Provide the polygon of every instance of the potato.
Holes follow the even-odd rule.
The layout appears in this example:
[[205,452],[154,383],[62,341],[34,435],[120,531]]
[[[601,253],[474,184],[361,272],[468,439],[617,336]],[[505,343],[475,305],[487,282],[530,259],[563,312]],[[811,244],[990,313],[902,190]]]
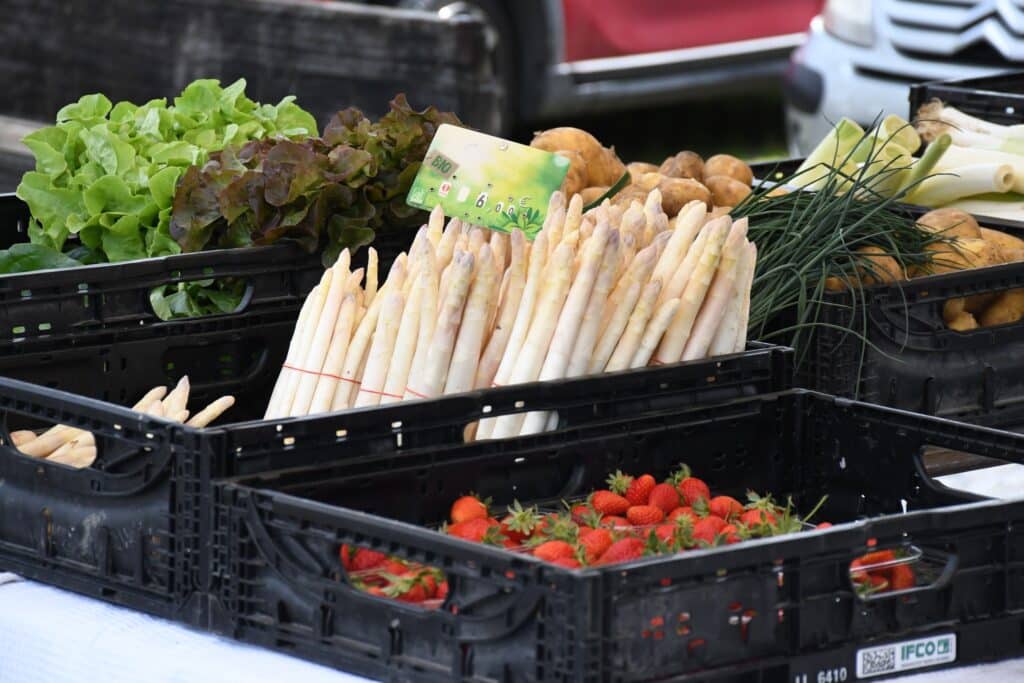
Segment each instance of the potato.
[[557,150],[555,153],[570,160],[570,165],[566,176],[562,184],[561,189],[566,195],[567,199],[571,199],[572,195],[579,193],[587,187],[586,164],[582,154],[574,150]]
[[556,153],[560,150],[572,150],[580,153],[583,157],[588,171],[591,164],[600,162],[603,156],[604,148],[597,139],[587,132],[578,128],[566,127],[559,127],[536,133],[529,146]]
[[870,268],[866,267],[862,268],[861,282],[865,286],[869,286],[874,284],[892,282],[905,279],[904,272],[898,261],[887,253],[883,248],[876,246],[867,246],[856,249],[857,253],[864,255],[871,264]]
[[951,320],[947,322],[950,329],[957,331],[967,331],[976,329],[980,326],[974,316],[970,312],[963,311],[956,316]]
[[634,181],[644,174],[653,172],[655,173],[659,172],[659,168],[657,165],[645,162],[632,162],[626,166],[626,167]]
[[966,299],[961,297],[945,300],[943,307],[943,320],[949,325],[961,314],[965,312],[965,305]]
[[917,224],[928,231],[950,238],[959,237],[978,239],[983,237],[978,224],[974,217],[964,211],[953,208],[944,208],[927,212],[917,220]]
[[1024,289],[1014,289],[1000,293],[993,303],[982,313],[978,320],[981,326],[986,327],[1016,322],[1024,318]]
[[926,248],[933,253],[933,262],[928,266],[920,270],[916,275],[923,275],[941,273],[973,268],[984,267],[1001,263],[1003,258],[996,247],[988,241],[978,238],[957,238],[949,242],[943,242],[930,245]]
[[587,167],[589,184],[594,185],[604,185],[611,186],[618,182],[626,172],[626,167],[618,157],[613,148],[605,148],[597,162],[588,162]]
[[722,175],[730,177],[750,187],[753,181],[753,173],[749,166],[741,160],[731,155],[725,154],[718,154],[707,159],[704,165],[704,177],[708,178],[714,176]]
[[750,187],[728,176],[711,176],[704,179],[704,184],[711,193],[713,202],[717,206],[736,206],[752,192]]
[[704,170],[705,165],[702,157],[694,152],[690,151],[682,151],[677,154],[666,159],[657,170],[663,175],[678,178],[690,178],[702,181],[705,175]]
[[981,238],[995,245],[1003,258],[1003,262],[1009,262],[1020,260],[1019,256],[1024,250],[1024,240],[1004,232],[983,227],[979,228]]
[[689,178],[671,178],[663,177],[658,186],[662,196],[662,208],[669,217],[675,217],[683,207],[691,201],[696,200],[702,201],[707,205],[708,209],[712,209],[712,201],[711,192],[704,185],[697,181]]
[[585,188],[580,192],[584,205],[588,205],[594,202],[608,191],[609,187],[605,186],[594,186]]
[[633,183],[634,186],[648,192],[660,186],[665,177],[658,173],[654,172],[645,174],[635,181]]

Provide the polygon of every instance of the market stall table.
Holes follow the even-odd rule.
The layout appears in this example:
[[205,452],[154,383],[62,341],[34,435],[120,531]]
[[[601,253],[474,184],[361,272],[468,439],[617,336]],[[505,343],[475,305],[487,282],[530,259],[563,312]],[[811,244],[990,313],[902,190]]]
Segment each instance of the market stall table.
[[[368,680],[265,650],[194,631],[160,619],[5,574],[0,574],[0,677],[0,683],[137,683],[142,680],[151,683],[220,683],[244,677],[247,683],[279,683],[284,680],[306,683],[355,683]],[[990,681],[1024,680],[1024,657],[992,664],[944,670],[891,679],[895,683],[986,683]]]

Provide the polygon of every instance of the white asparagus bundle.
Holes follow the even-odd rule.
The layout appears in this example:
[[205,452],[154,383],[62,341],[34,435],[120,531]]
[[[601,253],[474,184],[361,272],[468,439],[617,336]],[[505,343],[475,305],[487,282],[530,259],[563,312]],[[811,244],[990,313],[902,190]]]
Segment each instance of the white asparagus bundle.
[[[327,275],[301,316],[289,357],[321,361],[309,410],[340,410],[537,380],[544,381],[706,357],[744,348],[756,249],[746,238],[746,221],[723,216],[708,221],[704,202],[690,202],[669,222],[656,193],[624,210],[607,202],[583,215],[581,197],[553,194],[543,226],[530,245],[522,232],[499,233],[453,219],[446,224],[436,210],[418,233],[408,254],[399,255],[384,284],[371,300],[355,273],[345,276],[339,311],[324,310],[339,300]],[[557,412],[535,411],[484,418],[467,430],[468,438],[500,438],[537,432],[557,426]],[[274,395],[274,402],[304,405],[305,393],[289,389],[290,377]],[[329,408],[322,398],[333,390]],[[62,435],[61,446],[77,435]]]

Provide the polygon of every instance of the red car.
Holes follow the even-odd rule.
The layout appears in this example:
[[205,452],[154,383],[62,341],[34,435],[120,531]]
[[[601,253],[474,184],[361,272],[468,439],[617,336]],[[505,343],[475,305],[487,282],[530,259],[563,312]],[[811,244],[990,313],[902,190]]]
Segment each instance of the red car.
[[444,18],[464,13],[484,20],[495,47],[495,68],[511,93],[506,110],[505,128],[511,119],[524,121],[666,102],[725,91],[740,91],[778,80],[784,72],[790,52],[800,43],[811,19],[821,10],[822,0],[520,0],[397,0],[397,6],[439,12]]

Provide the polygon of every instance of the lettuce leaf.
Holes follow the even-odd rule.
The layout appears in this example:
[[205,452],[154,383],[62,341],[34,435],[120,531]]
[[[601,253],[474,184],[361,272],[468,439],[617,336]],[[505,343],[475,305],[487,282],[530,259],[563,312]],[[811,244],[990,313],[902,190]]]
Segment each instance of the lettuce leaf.
[[[355,249],[374,241],[375,231],[385,227],[413,227],[423,222],[422,212],[406,205],[403,200],[440,124],[462,125],[455,115],[431,108],[415,112],[400,94],[390,104],[390,112],[375,123],[353,108],[336,113],[325,129],[322,137],[308,136],[295,139],[262,139],[212,153],[202,167],[192,167],[183,173],[174,196],[169,234],[185,252],[250,244],[267,245],[284,238],[295,240],[311,253],[322,248],[325,265],[332,262],[344,247]],[[278,107],[277,120],[280,125],[303,127],[309,122],[284,101]],[[208,93],[196,91],[191,97],[211,97]]]

